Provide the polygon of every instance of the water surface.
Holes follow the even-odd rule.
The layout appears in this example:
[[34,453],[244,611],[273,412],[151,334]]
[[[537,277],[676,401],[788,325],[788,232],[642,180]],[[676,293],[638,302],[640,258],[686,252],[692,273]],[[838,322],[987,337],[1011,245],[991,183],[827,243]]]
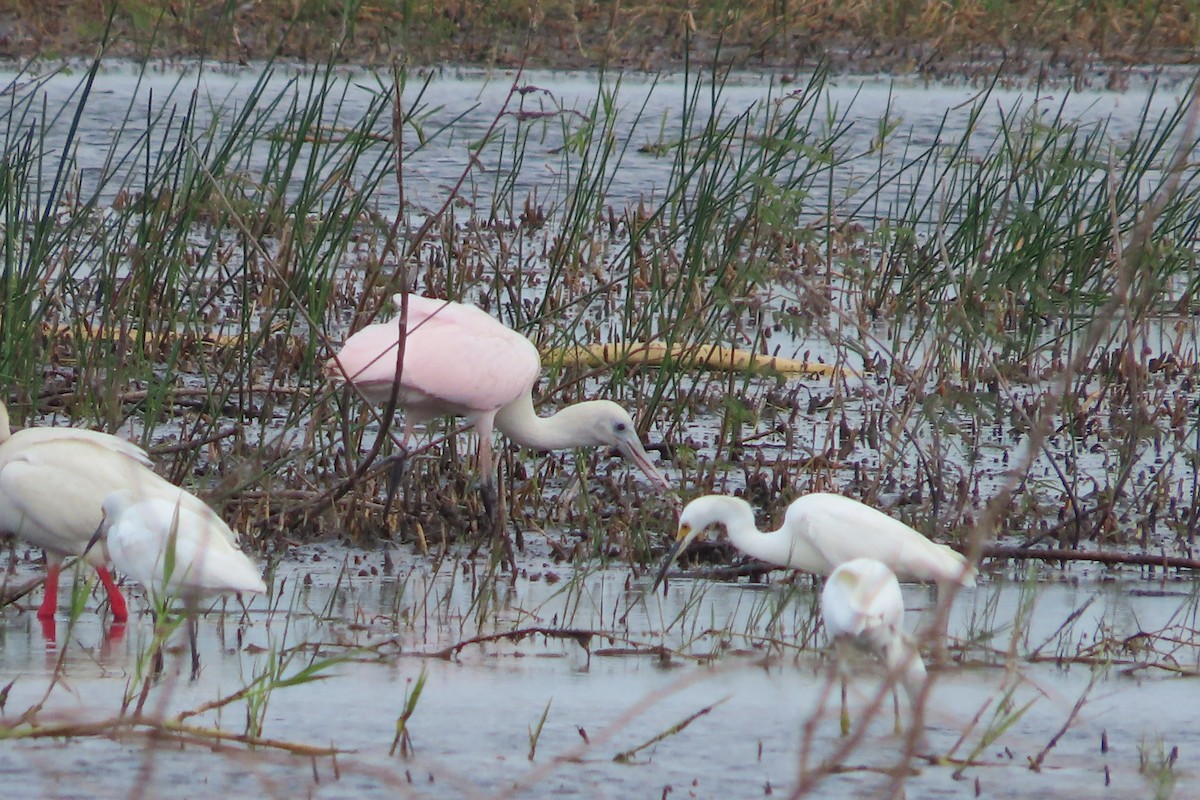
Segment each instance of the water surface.
[[[816,592],[807,579],[762,586],[672,580],[667,596],[643,597],[640,579],[627,591],[625,570],[600,570],[574,577],[560,567],[527,560],[526,577],[491,588],[478,576],[417,563],[402,567],[398,578],[337,573],[355,554],[333,548],[308,548],[282,569],[287,614],[253,604],[243,625],[239,611],[200,620],[203,673],[196,684],[185,680],[186,652],[168,654],[167,676],[150,692],[147,709],[173,714],[238,690],[269,665],[272,652],[294,653],[285,674],[291,674],[315,655],[352,657],[329,668],[323,681],[275,689],[266,704],[262,736],[342,751],[336,758],[297,756],[271,750],[170,744],[133,735],[9,741],[0,750],[0,777],[23,796],[152,796],[185,791],[191,798],[250,792],[271,796],[345,797],[387,789],[418,796],[658,796],[741,797],[788,793],[800,778],[803,752],[810,770],[838,748],[837,692],[822,634],[810,631]],[[1102,638],[1128,639],[1136,634],[1194,629],[1196,602],[1189,583],[1067,581],[1050,574],[1035,584],[994,576],[957,597],[949,632],[966,647],[963,662],[940,667],[930,700],[922,754],[953,755],[977,760],[956,778],[956,767],[917,761],[906,785],[910,797],[972,797],[977,784],[986,797],[1146,796],[1151,790],[1140,759],[1158,763],[1178,747],[1177,797],[1196,785],[1186,765],[1200,743],[1193,721],[1195,679],[1148,668],[1126,676],[1119,665],[1029,663],[1029,653],[1076,655]],[[41,724],[106,720],[116,715],[151,627],[148,617],[136,618],[119,641],[106,639],[99,616],[90,608],[49,648],[31,613],[6,612],[0,620],[0,685],[13,681],[3,715],[7,724],[44,695],[63,652],[63,674],[36,720]],[[886,701],[859,744],[837,762],[856,770],[826,776],[816,796],[877,797],[903,750]],[[545,636],[467,645],[448,659],[433,654],[477,635],[539,627],[596,631],[589,645]],[[388,756],[405,696],[423,670],[428,679],[409,725],[414,751],[409,757]],[[876,698],[880,673],[863,662],[851,682],[850,705],[859,723]],[[244,702],[188,720],[234,732],[245,730]],[[905,586],[911,626],[925,624],[931,616],[931,591]],[[613,759],[706,709],[686,727],[618,764]],[[1113,656],[1146,663],[1165,646],[1152,644]],[[1194,675],[1200,662],[1191,644],[1170,660]],[[1025,714],[1001,732],[994,714],[1028,705]],[[348,572],[381,567],[380,554],[361,553]],[[1066,727],[1037,773],[1027,765]],[[547,716],[531,762],[530,732]],[[660,644],[672,651],[667,659],[651,651]],[[990,723],[997,738],[981,746]],[[567,579],[549,584],[546,570]],[[1076,702],[1087,698],[1068,726]]]

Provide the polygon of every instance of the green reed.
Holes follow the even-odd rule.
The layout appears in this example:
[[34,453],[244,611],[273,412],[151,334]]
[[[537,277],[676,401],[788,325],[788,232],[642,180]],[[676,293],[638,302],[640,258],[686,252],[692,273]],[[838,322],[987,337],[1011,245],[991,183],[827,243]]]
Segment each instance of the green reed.
[[[146,70],[96,170],[79,170],[78,122],[96,105],[97,59],[62,106],[51,107],[33,83],[6,96],[0,169],[3,271],[0,275],[0,376],[17,397],[16,414],[61,413],[69,422],[127,431],[160,452],[161,469],[176,481],[198,481],[244,525],[275,523],[343,483],[348,493],[289,519],[288,526],[391,534],[398,522],[375,520],[377,481],[355,471],[381,427],[377,412],[330,388],[322,366],[339,340],[377,314],[392,314],[389,295],[402,286],[480,303],[546,349],[609,341],[657,341],[687,351],[711,344],[801,359],[815,345],[842,366],[874,373],[807,382],[750,371],[702,371],[677,354],[653,369],[625,359],[598,369],[550,358],[535,395],[545,411],[587,397],[608,396],[632,409],[647,440],[665,444],[685,492],[743,490],[772,514],[799,491],[831,485],[867,499],[899,494],[921,501],[906,519],[931,534],[960,530],[987,496],[997,439],[1018,443],[1051,376],[1089,343],[1088,320],[1119,291],[1127,301],[1053,411],[1057,429],[1018,503],[1021,520],[1045,518],[1038,498],[1065,492],[1075,526],[1053,534],[1073,541],[1102,535],[1101,516],[1120,503],[1133,520],[1118,537],[1145,545],[1166,526],[1200,434],[1177,389],[1197,351],[1193,335],[1171,326],[1198,288],[1193,242],[1200,214],[1194,165],[1168,166],[1190,128],[1186,102],[1152,114],[1150,100],[1129,134],[1071,118],[1066,101],[1010,102],[994,128],[982,124],[998,89],[986,85],[958,118],[948,114],[922,145],[903,145],[903,111],[893,99],[879,118],[862,121],[853,100],[836,105],[822,69],[743,108],[730,107],[728,69],[718,60],[639,87],[679,97],[679,116],[653,120],[627,76],[603,73],[583,106],[521,77],[482,135],[464,144],[423,83],[400,68],[390,76],[349,76],[329,64],[298,75],[265,63],[237,105],[207,94],[203,68],[185,73],[166,89]],[[669,504],[637,494],[638,479],[604,453],[533,455],[501,450],[514,524],[522,531],[553,517],[564,532],[585,536],[590,557],[642,560],[673,523]],[[398,530],[446,546],[471,528],[477,501],[459,437],[447,436],[412,460]],[[430,189],[404,165],[433,146],[464,154],[459,182]],[[635,156],[663,166],[657,190],[631,206],[612,199]],[[1175,361],[1167,382],[1150,379],[1144,350]],[[1122,262],[1122,247],[1144,223],[1149,245]],[[1168,529],[1182,541],[1194,534],[1193,514]],[[854,126],[872,125],[871,143],[851,146]],[[576,474],[590,490],[558,503]],[[367,108],[350,112],[349,98],[367,86]],[[780,333],[796,338],[795,353],[779,349]],[[1100,448],[1103,468],[1079,467]]]

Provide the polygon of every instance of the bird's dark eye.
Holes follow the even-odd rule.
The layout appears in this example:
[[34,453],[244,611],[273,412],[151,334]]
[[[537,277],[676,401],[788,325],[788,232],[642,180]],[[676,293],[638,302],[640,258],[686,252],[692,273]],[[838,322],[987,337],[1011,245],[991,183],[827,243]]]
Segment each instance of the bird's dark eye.
[[615,430],[619,433],[624,433],[627,428],[626,424],[622,422],[618,422],[615,426]]

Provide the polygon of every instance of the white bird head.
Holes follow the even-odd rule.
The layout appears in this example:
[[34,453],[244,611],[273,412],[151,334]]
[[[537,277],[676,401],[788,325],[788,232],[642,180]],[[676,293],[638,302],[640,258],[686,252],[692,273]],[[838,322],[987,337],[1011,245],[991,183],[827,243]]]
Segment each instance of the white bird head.
[[102,503],[103,519],[102,525],[116,518],[135,503],[134,491],[128,489],[114,490],[106,495]]
[[102,514],[100,523],[88,542],[83,552],[85,555],[98,545],[105,536],[112,520],[118,517],[121,513],[132,505],[134,501],[134,493],[127,489],[111,491],[102,502]]
[[633,461],[660,491],[666,491],[671,485],[652,463],[638,435],[635,423],[627,411],[615,402],[604,400],[597,400],[569,407],[558,413],[560,417],[578,415],[575,429],[579,436],[579,445],[616,447],[624,457]]
[[704,535],[710,530],[716,528],[726,529],[732,524],[753,525],[754,521],[753,509],[746,501],[736,497],[717,495],[709,495],[694,499],[688,503],[680,515],[675,542],[656,578],[651,591],[655,590],[662,581],[670,567],[693,540]]

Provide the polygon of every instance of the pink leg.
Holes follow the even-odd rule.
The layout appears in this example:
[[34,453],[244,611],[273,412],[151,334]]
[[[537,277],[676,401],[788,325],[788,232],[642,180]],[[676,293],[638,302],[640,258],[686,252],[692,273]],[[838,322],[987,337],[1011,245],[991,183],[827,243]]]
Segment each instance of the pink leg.
[[484,484],[488,487],[495,487],[495,474],[492,456],[492,446],[493,428],[490,421],[479,420],[475,427],[479,441],[478,446],[478,468]]
[[128,615],[126,603],[115,582],[106,567],[98,566],[96,572],[107,593],[114,622],[119,623],[126,623]]
[[48,555],[47,560],[47,578],[46,576],[44,598],[37,615],[41,620],[53,620],[57,610],[57,599],[59,579],[61,568],[61,561]]

